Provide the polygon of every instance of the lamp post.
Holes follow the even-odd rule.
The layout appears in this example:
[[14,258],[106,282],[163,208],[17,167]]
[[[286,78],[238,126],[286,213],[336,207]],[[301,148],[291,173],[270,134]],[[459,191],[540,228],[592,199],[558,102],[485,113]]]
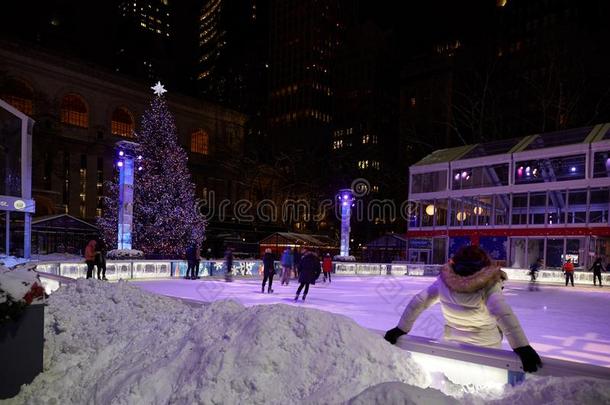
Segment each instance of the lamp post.
[[341,227],[340,250],[340,256],[347,258],[349,255],[350,231],[350,227],[351,209],[354,201],[354,197],[352,189],[340,189],[338,196],[338,203],[340,204],[341,220]]
[[[119,170],[119,198],[118,221],[118,237],[117,248],[120,250],[128,250],[132,248],[133,210],[134,190],[134,185],[136,165],[143,158],[137,154],[138,144],[133,142],[125,141],[120,141],[116,143],[118,160],[116,164]],[[139,164],[137,170],[142,170]]]

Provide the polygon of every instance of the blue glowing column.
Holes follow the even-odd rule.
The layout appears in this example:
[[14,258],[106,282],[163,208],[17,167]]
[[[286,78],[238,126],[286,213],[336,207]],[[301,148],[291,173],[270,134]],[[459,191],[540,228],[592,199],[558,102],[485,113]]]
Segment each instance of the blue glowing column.
[[340,255],[345,257],[349,256],[350,230],[350,223],[351,211],[353,200],[353,193],[351,189],[342,189],[339,193],[339,198],[341,210],[341,232]]
[[118,249],[132,249],[132,233],[133,211],[134,185],[134,158],[130,156],[126,156],[118,163],[119,169],[119,205],[118,228]]

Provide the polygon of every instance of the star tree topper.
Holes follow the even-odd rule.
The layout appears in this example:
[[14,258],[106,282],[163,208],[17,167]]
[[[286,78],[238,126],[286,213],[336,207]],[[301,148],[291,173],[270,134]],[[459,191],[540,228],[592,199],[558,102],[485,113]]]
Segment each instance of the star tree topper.
[[161,83],[159,80],[151,89],[153,90],[155,95],[160,96],[161,96],[167,91]]

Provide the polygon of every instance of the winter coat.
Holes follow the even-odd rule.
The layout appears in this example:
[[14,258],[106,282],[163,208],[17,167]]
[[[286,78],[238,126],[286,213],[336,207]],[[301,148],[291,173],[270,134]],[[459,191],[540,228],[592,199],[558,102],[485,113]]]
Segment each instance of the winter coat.
[[574,272],[574,267],[573,263],[569,262],[566,262],[563,266],[563,271],[567,273],[571,273]]
[[444,337],[446,340],[490,347],[501,347],[502,334],[504,334],[512,348],[523,347],[529,344],[518,320],[505,300],[502,291],[502,281],[506,279],[506,274],[497,267],[487,267],[469,276],[461,276],[455,273],[452,267],[447,265],[442,270],[440,275],[432,285],[415,296],[407,306],[397,326],[404,331],[409,332],[420,313],[431,305],[440,302],[445,321]]
[[226,270],[227,272],[231,272],[232,271],[233,261],[233,255],[231,251],[229,250],[227,250],[225,254],[225,258]]
[[316,279],[318,278],[321,272],[321,268],[320,264],[319,259],[315,253],[311,252],[306,252],[301,258],[299,264],[299,282],[304,283],[315,284]]
[[265,253],[263,257],[264,275],[268,276],[275,273],[274,262],[275,259],[273,254],[271,253]]
[[591,268],[590,267],[590,271],[592,271],[597,274],[598,273],[602,274],[601,273],[603,269],[603,266],[601,262],[594,262]]
[[94,240],[90,240],[85,249],[85,260],[88,261],[94,261],[96,257],[96,241]]
[[288,249],[287,249],[282,253],[281,260],[281,265],[285,267],[292,267],[294,263],[293,256],[292,252]]
[[326,273],[330,273],[332,269],[332,261],[330,257],[324,257],[322,265],[323,271]]
[[192,262],[196,260],[196,250],[195,246],[189,246],[186,250],[186,257],[187,261]]

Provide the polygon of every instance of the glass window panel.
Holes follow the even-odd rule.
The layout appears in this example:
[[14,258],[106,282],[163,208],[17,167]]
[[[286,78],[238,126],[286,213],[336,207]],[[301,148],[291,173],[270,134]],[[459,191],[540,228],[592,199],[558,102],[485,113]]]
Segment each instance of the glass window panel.
[[509,222],[509,217],[510,195],[504,194],[500,195],[494,195],[494,205],[493,209],[494,213],[494,216],[493,220],[495,225],[507,225]]
[[413,184],[412,185],[412,193],[416,193],[433,192],[439,191],[446,190],[447,171],[436,171],[438,172],[423,173],[413,174],[412,177]]
[[527,244],[528,248],[528,259],[527,264],[528,262],[528,268],[540,258],[543,259],[544,257],[544,239],[529,239]]
[[433,245],[432,264],[445,264],[447,261],[446,255],[446,251],[447,239],[445,238],[433,238]]
[[508,185],[508,178],[509,168],[508,163],[504,164],[501,164],[463,169],[457,169],[452,172],[452,179],[453,189],[467,189]]
[[529,224],[545,224],[546,202],[546,192],[537,192],[535,193],[530,193],[529,198],[529,207],[528,211],[529,215]]
[[595,152],[594,156],[593,175],[595,178],[602,177],[610,177],[610,151],[603,151],[599,152]]
[[512,194],[512,225],[522,225],[527,224],[527,204],[528,198],[527,193],[522,193],[518,194]]
[[0,195],[15,196],[21,196],[21,149],[22,145],[21,138],[21,129],[22,125],[21,120],[4,109],[0,108],[0,147]]
[[409,202],[408,211],[409,219],[408,223],[410,228],[419,228],[421,223],[421,221],[420,204],[416,202]]
[[583,267],[584,257],[584,245],[581,252],[581,245],[582,239],[566,239],[566,253],[564,257],[564,262],[570,258],[575,267]]
[[560,239],[547,239],[546,248],[546,267],[552,269],[560,269],[563,264],[563,256],[564,238]]
[[587,190],[569,190],[568,195],[568,223],[586,223],[587,199]]
[[462,201],[458,199],[451,199],[451,209],[450,222],[451,226],[462,226],[466,217],[462,205]]
[[446,199],[435,200],[436,215],[435,220],[435,226],[447,226],[448,204],[448,200]]
[[598,189],[590,189],[589,219],[589,223],[608,223],[608,212],[610,200],[610,189],[606,188],[602,188]]
[[515,268],[528,268],[527,264],[526,253],[526,244],[524,238],[512,238],[511,241],[510,267]]
[[492,225],[493,200],[493,196],[482,196],[478,198],[476,203],[473,209],[473,213],[477,216],[477,224],[480,226],[487,226]]
[[434,204],[434,200],[421,201],[422,210],[421,225],[423,227],[432,227],[434,223],[434,216],[436,209]]
[[564,191],[548,191],[547,218],[548,225],[561,224],[565,223],[565,216],[567,204],[567,193]]
[[585,178],[585,154],[566,156],[534,160],[520,161],[515,164],[515,184],[525,184],[583,179]]

